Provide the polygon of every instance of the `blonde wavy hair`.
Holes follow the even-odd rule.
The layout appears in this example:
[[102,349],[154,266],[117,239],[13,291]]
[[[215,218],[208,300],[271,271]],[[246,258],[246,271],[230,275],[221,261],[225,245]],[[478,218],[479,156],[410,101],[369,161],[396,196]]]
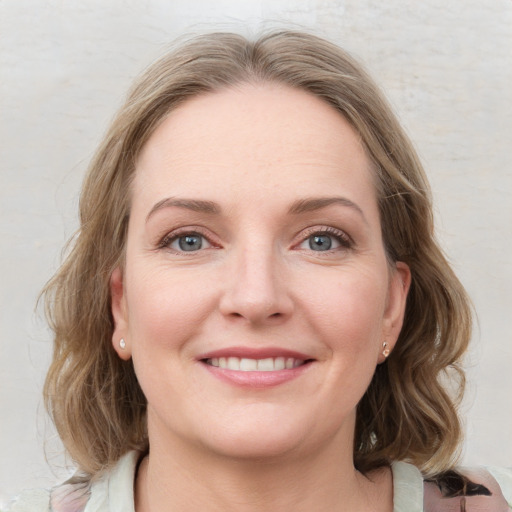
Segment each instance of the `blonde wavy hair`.
[[[404,324],[394,351],[385,363],[378,366],[368,390],[358,405],[354,449],[355,467],[364,472],[396,460],[412,462],[428,476],[450,469],[458,453],[462,432],[456,409],[464,389],[464,374],[458,362],[468,345],[471,329],[471,311],[467,296],[434,238],[430,188],[415,150],[375,84],[352,58],[338,47],[318,37],[299,32],[283,31],[264,35],[253,43],[236,34],[214,33],[188,41],[153,64],[135,84],[113,122],[91,164],[83,185],[80,201],[80,229],[70,244],[67,258],[44,290],[46,311],[55,335],[53,358],[44,387],[45,403],[67,450],[81,470],[92,476],[108,468],[130,449],[147,450],[146,402],[130,362],[123,362],[112,348],[113,319],[111,315],[109,280],[114,269],[123,262],[130,207],[130,188],[139,151],[168,113],[189,98],[246,82],[274,82],[309,92],[328,103],[350,122],[361,138],[374,167],[384,243],[390,262],[401,261],[409,265],[412,275]],[[450,388],[445,387],[447,371],[450,375]]]

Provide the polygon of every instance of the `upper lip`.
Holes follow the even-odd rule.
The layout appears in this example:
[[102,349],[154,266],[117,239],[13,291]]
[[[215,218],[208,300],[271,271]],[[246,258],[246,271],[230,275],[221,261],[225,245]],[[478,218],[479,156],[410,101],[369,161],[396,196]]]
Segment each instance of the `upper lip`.
[[215,350],[199,355],[198,360],[202,360],[225,357],[234,357],[252,359],[261,359],[282,357],[287,358],[292,358],[305,361],[314,359],[309,355],[292,350],[276,347],[242,347],[228,347]]

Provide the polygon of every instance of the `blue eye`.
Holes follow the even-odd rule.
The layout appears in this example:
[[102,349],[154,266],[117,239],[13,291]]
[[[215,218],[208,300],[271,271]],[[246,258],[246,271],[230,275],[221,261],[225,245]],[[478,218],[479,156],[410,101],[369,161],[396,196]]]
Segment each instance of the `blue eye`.
[[336,244],[336,240],[333,240],[332,236],[325,234],[314,234],[307,239],[309,248],[315,251],[326,251],[331,249]]
[[175,237],[169,245],[170,248],[178,252],[192,252],[211,247],[210,243],[201,235],[196,233],[188,233],[181,236]]
[[350,237],[342,231],[334,228],[326,228],[312,232],[305,238],[303,240],[299,246],[299,248],[318,252],[325,252],[344,248],[349,249],[354,245]]

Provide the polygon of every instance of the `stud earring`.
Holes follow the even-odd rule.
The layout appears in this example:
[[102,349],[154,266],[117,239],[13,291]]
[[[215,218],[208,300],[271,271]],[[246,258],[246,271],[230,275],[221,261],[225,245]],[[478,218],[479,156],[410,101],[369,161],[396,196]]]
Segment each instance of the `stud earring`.
[[119,344],[120,348],[124,350],[126,347],[126,343],[124,339],[125,338],[121,338],[119,342]]
[[383,342],[383,348],[382,353],[385,358],[387,358],[389,356],[390,352],[387,342]]

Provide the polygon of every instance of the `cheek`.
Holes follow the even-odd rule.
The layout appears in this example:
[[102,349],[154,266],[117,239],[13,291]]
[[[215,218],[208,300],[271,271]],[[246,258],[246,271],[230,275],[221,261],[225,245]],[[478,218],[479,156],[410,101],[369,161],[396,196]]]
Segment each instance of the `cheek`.
[[209,310],[214,299],[211,295],[212,287],[205,287],[203,282],[195,276],[185,272],[179,273],[171,273],[165,269],[156,269],[149,272],[135,266],[129,275],[138,277],[128,282],[128,311],[130,331],[133,338],[134,351],[149,345],[153,352],[159,348],[177,348],[201,328],[201,321]]
[[340,273],[335,279],[323,280],[325,284],[322,290],[318,289],[309,299],[309,324],[315,326],[316,334],[320,336],[326,352],[326,359],[330,361],[322,385],[325,396],[331,398],[333,407],[339,407],[340,414],[354,408],[365,392],[371,380],[378,362],[383,333],[383,320],[386,302],[387,282],[378,273]]
[[341,272],[333,278],[323,280],[324,285],[319,288],[318,281],[310,283],[310,289],[316,290],[309,298],[309,305],[318,328],[329,334],[329,338],[337,345],[342,345],[350,352],[358,353],[364,351],[370,347],[375,339],[379,340],[382,334],[382,321],[384,316],[387,288],[381,275],[373,273],[358,273]]
[[[325,370],[315,392],[317,399],[323,402],[331,411],[329,418],[332,428],[336,428],[348,415],[352,414],[366,391],[374,374],[382,341],[382,332],[387,290],[387,282],[377,273],[343,272],[337,268],[335,272],[331,272],[330,279],[309,280],[309,288],[315,291],[309,294],[309,300],[303,302],[303,309],[306,322],[304,329],[314,327],[312,332],[324,347],[323,357]],[[317,286],[319,282],[325,283],[322,287]]]
[[211,299],[208,295],[209,290],[198,283],[196,279],[184,278],[183,274],[173,273],[163,269],[150,270],[132,267],[130,276],[136,276],[128,284],[128,304],[129,334],[132,347],[132,358],[137,378],[148,401],[160,412],[165,411],[172,416],[172,409],[179,406],[179,397],[186,396],[186,383],[182,373],[184,366],[193,359],[193,345],[190,341],[198,338],[202,328],[202,320],[210,309]]

